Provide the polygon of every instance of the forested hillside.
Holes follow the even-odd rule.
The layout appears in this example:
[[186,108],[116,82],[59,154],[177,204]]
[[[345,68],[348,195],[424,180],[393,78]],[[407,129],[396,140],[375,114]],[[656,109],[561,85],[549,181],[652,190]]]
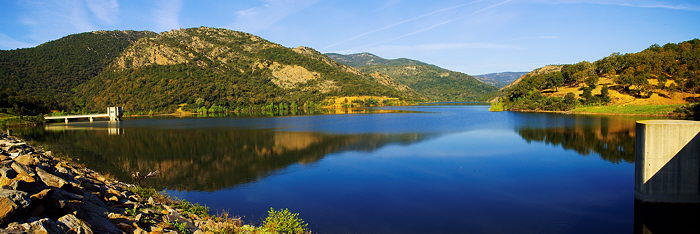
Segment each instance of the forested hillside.
[[17,114],[21,112],[28,114],[44,113],[51,109],[72,109],[76,108],[71,99],[72,89],[100,73],[105,66],[111,62],[127,47],[134,41],[140,38],[156,35],[152,32],[134,31],[97,31],[72,35],[31,48],[0,51],[0,111],[4,111]]
[[700,40],[696,39],[679,43],[670,43],[663,46],[654,45],[638,53],[622,54],[616,53],[597,61],[546,67],[529,73],[501,91],[500,103],[496,104],[497,108],[501,108],[512,110],[570,110],[577,107],[607,105],[611,104],[628,106],[657,105],[677,105],[687,103],[697,102],[700,96]]
[[232,109],[266,105],[283,106],[297,106],[305,104],[319,103],[329,97],[366,95],[375,96],[406,97],[395,89],[381,84],[374,78],[349,69],[345,66],[331,60],[309,48],[303,47],[292,49],[273,43],[251,34],[223,29],[201,27],[169,31],[150,38],[145,38],[136,42],[109,65],[107,69],[95,78],[75,89],[88,109],[99,110],[106,106],[119,105],[134,111],[172,111],[183,105],[192,110],[204,107],[208,109]]
[[385,59],[369,53],[363,53],[347,55],[329,53],[328,56],[339,62],[355,67],[365,73],[377,76],[386,76],[392,78],[401,84],[410,88],[418,94],[426,101],[476,101],[487,100],[498,88],[480,81],[473,77],[463,73],[452,71],[433,65],[414,60],[402,58],[398,59]]
[[126,110],[134,112],[171,112],[177,109],[192,110],[221,111],[258,107],[273,107],[277,109],[288,109],[311,105],[319,106],[325,99],[348,96],[368,96],[414,99],[415,94],[390,78],[365,75],[356,69],[339,63],[308,47],[287,48],[251,34],[223,29],[201,27],[171,31],[158,34],[150,32],[118,31],[109,32],[101,31],[72,35],[32,48],[7,51],[0,51],[1,80],[0,111],[16,114],[31,114],[46,113],[50,110],[59,110],[71,112],[91,112],[102,111],[109,106],[123,106]]

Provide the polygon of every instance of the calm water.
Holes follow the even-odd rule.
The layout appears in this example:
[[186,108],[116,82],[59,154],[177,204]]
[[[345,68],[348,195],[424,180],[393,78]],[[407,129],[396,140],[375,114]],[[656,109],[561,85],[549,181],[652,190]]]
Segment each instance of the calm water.
[[250,223],[260,223],[269,207],[286,208],[300,213],[314,231],[325,233],[390,233],[632,233],[634,228],[635,212],[633,199],[634,119],[626,118],[502,112],[488,112],[485,105],[395,107],[382,109],[410,111],[401,113],[331,115],[257,118],[130,119],[113,126],[105,122],[54,124],[40,128],[16,130],[15,133],[49,146],[52,150],[72,155],[89,167],[127,181],[131,172],[159,170],[162,175],[147,182],[153,186],[167,190],[170,194],[209,206],[213,211],[226,210]]

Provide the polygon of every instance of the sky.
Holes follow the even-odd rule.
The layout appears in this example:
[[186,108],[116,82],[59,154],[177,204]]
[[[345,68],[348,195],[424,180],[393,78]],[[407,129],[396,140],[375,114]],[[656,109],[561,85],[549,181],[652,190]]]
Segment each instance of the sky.
[[547,65],[594,61],[615,52],[628,53],[640,51],[654,44],[676,43],[700,37],[700,1],[644,0],[356,0],[141,0],[128,1],[107,0],[2,0],[0,4],[0,50],[31,47],[75,33],[99,30],[145,30],[160,32],[176,29],[202,26],[224,28],[252,33],[287,47],[308,46],[325,53],[350,53],[369,52],[385,58],[410,58],[472,75],[508,71],[529,71]]

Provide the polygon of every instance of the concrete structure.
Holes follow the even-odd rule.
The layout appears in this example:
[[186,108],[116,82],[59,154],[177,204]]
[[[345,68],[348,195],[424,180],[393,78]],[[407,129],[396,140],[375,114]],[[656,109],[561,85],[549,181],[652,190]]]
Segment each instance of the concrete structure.
[[640,201],[645,202],[674,203],[700,203],[700,121],[674,120],[647,120],[636,122],[635,169],[635,198]]
[[107,113],[105,114],[99,114],[81,115],[59,116],[47,116],[43,117],[47,120],[62,119],[67,123],[69,122],[69,119],[85,118],[89,119],[90,122],[93,122],[94,118],[109,118],[109,120],[113,122],[118,121],[120,121],[122,116],[123,116],[123,108],[121,107],[108,107],[107,109]]

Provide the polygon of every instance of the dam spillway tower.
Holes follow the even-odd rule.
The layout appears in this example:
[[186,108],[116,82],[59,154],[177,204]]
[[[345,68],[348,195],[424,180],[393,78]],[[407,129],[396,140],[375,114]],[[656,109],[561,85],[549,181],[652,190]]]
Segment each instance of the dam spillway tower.
[[700,204],[700,121],[678,120],[646,120],[636,122],[635,167],[635,199],[642,202],[659,203],[689,203]]

